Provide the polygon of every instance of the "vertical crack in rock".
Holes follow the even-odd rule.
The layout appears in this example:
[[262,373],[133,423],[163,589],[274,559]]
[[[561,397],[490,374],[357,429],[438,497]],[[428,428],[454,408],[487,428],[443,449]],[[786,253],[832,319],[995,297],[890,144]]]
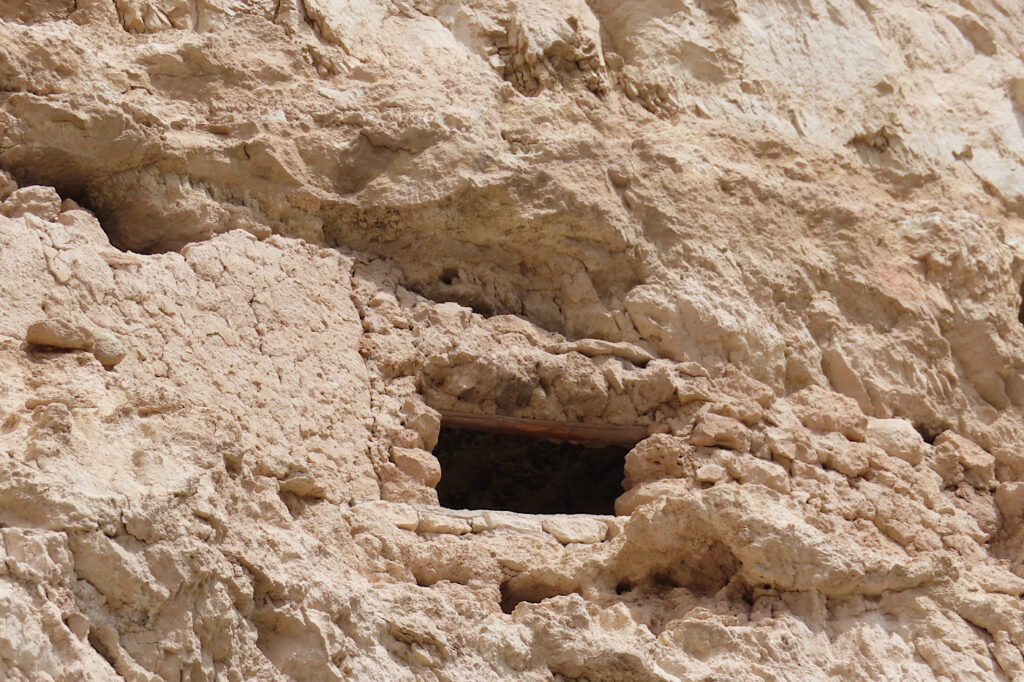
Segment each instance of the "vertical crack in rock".
[[88,643],[110,666],[115,671],[119,668],[116,659],[102,640],[98,634],[90,630],[88,637]]

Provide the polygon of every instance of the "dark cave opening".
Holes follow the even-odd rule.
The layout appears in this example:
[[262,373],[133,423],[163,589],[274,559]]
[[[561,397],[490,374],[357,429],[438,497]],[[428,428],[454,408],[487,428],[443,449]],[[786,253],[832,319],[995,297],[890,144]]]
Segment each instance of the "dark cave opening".
[[464,429],[442,428],[434,453],[441,465],[442,477],[437,489],[440,504],[448,508],[498,510],[535,514],[614,514],[614,501],[623,492],[624,460],[631,447],[623,445],[592,446],[545,440],[527,436],[501,434]]
[[103,174],[83,169],[75,156],[61,151],[45,150],[39,153],[34,153],[26,160],[14,164],[10,163],[0,166],[0,170],[8,172],[17,183],[20,189],[36,185],[53,188],[62,200],[71,200],[81,208],[90,212],[95,216],[111,245],[121,251],[138,253],[146,255],[155,251],[137,250],[133,251],[124,244],[115,230],[111,228],[115,220],[115,215],[93,200],[95,196],[89,191],[89,179]]
[[939,427],[931,424],[915,423],[913,425],[915,429],[921,436],[924,442],[930,445],[933,444],[938,435],[945,430],[943,427]]

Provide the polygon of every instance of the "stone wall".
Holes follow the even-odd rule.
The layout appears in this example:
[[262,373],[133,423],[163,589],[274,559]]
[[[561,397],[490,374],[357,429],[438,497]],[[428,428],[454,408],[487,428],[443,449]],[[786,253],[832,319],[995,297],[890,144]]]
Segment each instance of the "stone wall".
[[[383,680],[1016,679],[1024,677],[1024,417],[1022,285],[1024,264],[1024,5],[989,2],[558,1],[94,0],[0,3],[0,677],[12,680]],[[438,507],[437,487],[447,473],[434,455],[443,414],[453,411],[575,424],[637,427],[649,434],[628,451],[614,515],[529,514]]]

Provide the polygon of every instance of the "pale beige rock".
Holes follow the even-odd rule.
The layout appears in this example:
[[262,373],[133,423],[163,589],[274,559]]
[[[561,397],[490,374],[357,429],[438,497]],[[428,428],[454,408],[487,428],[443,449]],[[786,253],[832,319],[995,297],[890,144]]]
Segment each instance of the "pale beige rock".
[[126,351],[123,344],[118,338],[111,334],[100,331],[95,334],[90,349],[89,349],[96,358],[105,368],[109,369],[115,366],[125,357]]
[[[1024,250],[1024,86],[1021,2],[710,2],[200,0],[0,0],[0,672],[2,680],[691,680],[1016,680],[1024,670],[1020,599],[1024,591],[1024,329],[1020,321]],[[653,435],[630,447],[615,518],[439,508],[435,450],[444,410],[619,427]]]
[[18,185],[11,175],[5,171],[0,170],[0,202],[2,202],[8,198],[12,193],[18,189]]
[[994,499],[999,508],[1004,520],[1008,525],[1015,526],[1024,523],[1024,483],[1020,482],[1003,483],[998,486],[994,494]]
[[796,430],[769,426],[766,430],[765,438],[767,446],[774,458],[783,461],[798,461],[809,464],[818,464],[821,454],[813,442],[810,435]]
[[945,431],[935,439],[935,456],[937,460],[954,460],[962,468],[964,481],[975,487],[990,488],[995,485],[995,478],[994,474],[995,458],[974,443],[951,431]]
[[441,422],[439,413],[417,400],[409,400],[403,405],[402,412],[404,419],[404,425],[418,435],[422,446],[428,450],[432,450],[436,444],[440,428]]
[[599,519],[567,516],[568,517],[550,517],[543,520],[543,530],[552,535],[562,544],[580,543],[591,544],[601,542],[605,539],[607,532],[607,524]]
[[688,481],[673,479],[662,479],[645,483],[632,487],[616,499],[615,507],[616,515],[628,517],[632,515],[636,509],[648,504],[655,503],[667,497],[681,494],[693,488]]
[[482,514],[481,523],[482,528],[489,530],[497,530],[538,533],[543,530],[543,522],[536,518],[504,512],[487,511]]
[[699,467],[695,473],[697,480],[702,483],[713,484],[726,479],[726,471],[724,467],[718,464],[709,463]]
[[765,410],[759,403],[754,400],[746,399],[734,399],[724,403],[717,403],[711,404],[708,408],[710,412],[732,418],[741,422],[747,426],[754,426],[762,422],[765,416]]
[[437,460],[430,452],[419,449],[403,447],[392,447],[390,451],[391,458],[398,468],[419,483],[429,487],[436,486],[442,475],[441,467]]
[[419,515],[416,509],[408,504],[387,502],[380,500],[364,502],[353,507],[354,526],[358,528],[364,528],[372,526],[375,522],[382,521],[393,525],[398,528],[406,530],[416,530],[419,520]]
[[36,186],[29,186],[14,190],[0,204],[0,214],[12,218],[16,218],[29,214],[51,222],[57,220],[61,210],[61,199],[52,187]]
[[848,477],[856,477],[861,476],[869,470],[872,459],[871,446],[864,447],[863,443],[853,443],[841,438],[832,437],[824,441],[821,456],[822,463]]
[[912,465],[917,465],[922,461],[925,450],[925,444],[919,433],[913,427],[911,423],[903,419],[877,419],[869,418],[866,437],[867,441],[882,448],[889,455],[900,458]]
[[626,487],[630,488],[641,483],[662,478],[683,478],[694,470],[694,462],[692,458],[694,448],[685,439],[665,434],[656,434],[642,441],[627,454],[625,461]]
[[73,323],[63,318],[49,318],[29,325],[25,334],[25,339],[29,344],[71,350],[89,350],[106,369],[111,369],[125,357],[126,351],[120,340],[112,334],[103,330],[93,329]]
[[864,441],[868,420],[855,401],[845,396],[829,391],[817,386],[811,386],[789,396],[788,401],[804,426],[816,430],[837,432],[854,441]]
[[25,341],[31,344],[74,350],[87,350],[92,347],[94,339],[92,332],[86,328],[61,318],[50,318],[29,325],[25,334]]
[[747,452],[750,448],[750,433],[741,422],[733,418],[712,413],[704,413],[700,417],[689,437],[690,444],[697,446],[710,446],[721,447],[740,452]]
[[743,483],[757,484],[762,485],[782,493],[788,493],[790,489],[789,476],[783,467],[773,462],[769,462],[748,456],[734,456],[726,459],[726,468],[731,476]]
[[471,524],[468,520],[453,517],[443,514],[437,513],[421,512],[419,516],[419,522],[416,531],[424,533],[435,533],[457,535],[468,533],[472,530]]

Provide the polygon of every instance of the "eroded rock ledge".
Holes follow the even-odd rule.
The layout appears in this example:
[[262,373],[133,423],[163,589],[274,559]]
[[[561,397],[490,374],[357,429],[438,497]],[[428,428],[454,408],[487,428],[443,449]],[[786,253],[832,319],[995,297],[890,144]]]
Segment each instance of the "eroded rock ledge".
[[[5,298],[3,428],[4,612],[27,623],[3,655],[10,676],[76,678],[175,676],[183,669],[235,672],[245,679],[465,675],[486,665],[493,677],[602,676],[663,679],[711,675],[872,675],[877,663],[913,678],[942,673],[999,675],[1019,669],[1020,538],[1024,485],[1015,481],[1017,460],[995,456],[949,428],[927,443],[907,419],[866,417],[854,399],[814,385],[784,397],[739,371],[568,350],[568,341],[515,317],[490,317],[378,283],[394,265],[289,239],[233,232],[173,253],[143,257],[111,248],[93,215],[68,202],[58,214],[12,210],[24,192],[3,203],[4,262],[41,277],[19,280],[19,295]],[[585,422],[647,424],[655,431],[625,457],[625,492],[616,503],[617,516],[530,515],[437,508],[433,457],[440,421],[436,408],[451,408]],[[20,339],[40,312],[79,320],[124,340],[125,359],[109,370],[87,349],[30,345]],[[53,263],[66,263],[68,276],[56,280]],[[861,652],[884,646],[874,659]]]

